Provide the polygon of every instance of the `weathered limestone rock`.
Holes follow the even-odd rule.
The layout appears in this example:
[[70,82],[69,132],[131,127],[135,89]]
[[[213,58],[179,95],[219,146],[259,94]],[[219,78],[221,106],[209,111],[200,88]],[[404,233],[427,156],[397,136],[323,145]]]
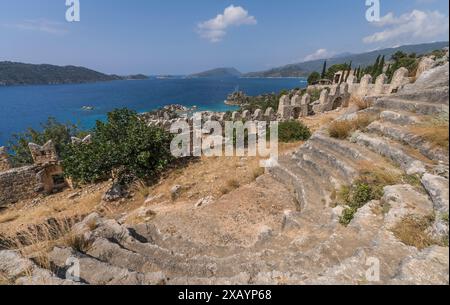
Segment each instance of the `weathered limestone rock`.
[[384,94],[385,90],[385,85],[387,78],[387,76],[383,73],[376,78],[375,85],[373,93],[373,95],[379,95]]
[[76,259],[80,267],[80,278],[90,284],[105,285],[147,285],[164,284],[166,280],[165,276],[160,272],[145,274],[125,269],[108,264],[76,252],[73,250],[65,248],[55,248],[49,255],[50,261],[56,266],[64,270],[67,266],[68,258]]
[[83,144],[91,144],[92,142],[92,136],[90,135],[88,135],[82,139],[75,137],[71,137],[71,140],[72,144],[78,145]]
[[242,117],[244,120],[248,120],[252,118],[251,117],[250,111],[246,110],[245,109],[242,113]]
[[430,69],[435,65],[435,61],[432,58],[428,57],[423,57],[419,63],[416,74],[416,79],[420,77],[422,73]]
[[0,147],[0,172],[6,171],[12,168],[11,162],[10,162],[8,153],[7,152],[5,147]]
[[427,217],[433,215],[433,203],[424,195],[415,191],[411,185],[395,185],[393,186],[388,186],[384,188],[384,195],[382,199],[382,202],[385,208],[389,210],[385,217],[386,228],[392,228],[405,217],[411,215],[416,216],[419,218]]
[[291,100],[291,106],[299,106],[301,105],[302,97],[299,95],[294,95]]
[[107,202],[112,202],[117,201],[123,198],[128,194],[123,185],[122,185],[118,183],[114,183],[106,192],[103,197],[103,200]]
[[274,111],[272,107],[270,107],[266,109],[264,116],[267,120],[271,120],[274,119]]
[[199,207],[206,206],[210,204],[214,201],[214,198],[211,196],[207,196],[207,197],[199,199],[195,205],[195,207]]
[[392,111],[387,110],[380,113],[380,118],[385,121],[389,121],[395,123],[395,124],[406,125],[416,124],[420,122],[420,120],[417,116],[406,115],[393,111]]
[[231,121],[236,121],[240,119],[241,119],[241,114],[238,112],[233,112],[232,115],[231,119],[233,120]]
[[305,117],[308,116],[309,112],[309,105],[311,101],[310,95],[307,93],[302,97],[301,102],[301,108],[300,115],[301,117]]
[[261,109],[256,109],[253,115],[253,119],[256,121],[258,121],[262,119],[263,118],[263,114]]
[[50,163],[54,163],[58,162],[58,158],[55,146],[52,140],[50,140],[42,146],[33,143],[29,143],[28,146],[30,150],[33,160],[36,165],[42,165]]
[[416,255],[406,259],[402,264],[397,277],[393,280],[393,284],[434,285],[448,285],[449,281],[449,252],[448,248],[434,246],[424,250]]
[[273,234],[273,229],[270,227],[266,225],[264,225],[260,227],[257,234],[257,242],[263,242],[268,240]]
[[176,185],[171,188],[170,193],[172,200],[174,200],[178,198],[181,192],[182,188],[182,186],[180,185]]
[[397,92],[402,86],[409,83],[409,79],[408,76],[409,72],[406,68],[402,67],[397,70],[394,73],[389,89],[389,93]]
[[78,284],[72,281],[60,279],[53,275],[50,271],[42,269],[36,266],[31,260],[23,258],[20,254],[14,251],[5,250],[7,251],[0,251],[0,274],[2,274],[10,284],[27,285],[67,285]]
[[301,226],[300,225],[296,218],[299,214],[300,213],[293,211],[289,210],[285,210],[287,211],[284,211],[282,221],[282,226],[281,224],[282,229],[298,228]]
[[352,84],[356,83],[357,79],[356,78],[354,75],[350,75],[347,79],[347,84],[353,85]]
[[425,173],[423,176],[421,181],[431,198],[434,203],[435,209],[443,213],[449,213],[449,188],[448,186],[449,180],[442,177],[429,174]]
[[285,95],[280,98],[278,113],[278,116],[283,120],[289,119],[291,115],[291,111],[290,104],[289,96]]
[[369,84],[371,84],[372,80],[372,76],[368,74],[365,74],[361,79],[359,88],[358,93],[358,95],[363,97],[367,95],[369,91]]

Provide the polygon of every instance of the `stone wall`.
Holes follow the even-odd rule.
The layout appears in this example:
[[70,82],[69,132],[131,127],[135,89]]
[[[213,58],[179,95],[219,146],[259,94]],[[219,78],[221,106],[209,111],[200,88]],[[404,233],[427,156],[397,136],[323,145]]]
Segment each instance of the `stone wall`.
[[0,147],[0,172],[6,171],[12,168],[11,163],[9,159],[9,157],[5,147]]
[[55,147],[52,141],[48,141],[45,145],[41,146],[29,142],[29,147],[34,161],[34,165],[26,166],[18,168],[11,168],[8,154],[5,148],[0,148],[0,207],[7,207],[19,201],[34,198],[42,194],[49,194],[68,186],[63,176],[63,170],[59,163]]
[[15,203],[21,200],[27,199],[35,197],[41,186],[41,184],[38,178],[37,174],[41,169],[37,166],[33,165],[9,170],[4,172],[0,172],[0,207],[5,207]]

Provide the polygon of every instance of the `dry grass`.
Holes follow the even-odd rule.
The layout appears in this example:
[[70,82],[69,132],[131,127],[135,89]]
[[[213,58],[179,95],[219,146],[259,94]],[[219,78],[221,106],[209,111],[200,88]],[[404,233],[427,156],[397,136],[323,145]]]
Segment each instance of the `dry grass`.
[[263,175],[265,173],[265,169],[261,167],[254,169],[253,172],[253,177],[255,180],[259,177]]
[[352,121],[333,121],[328,128],[329,135],[334,138],[341,139],[347,139],[355,129],[354,130],[354,125]]
[[367,184],[372,185],[376,184],[385,185],[394,185],[402,182],[402,173],[398,169],[391,167],[380,165],[376,165],[376,166],[372,163],[368,161],[358,161],[359,180]]
[[410,131],[415,134],[426,140],[426,141],[431,143],[434,147],[438,147],[443,148],[447,150],[449,149],[449,126],[448,122],[429,122],[431,123],[417,125],[410,128]]
[[146,184],[146,183],[139,179],[139,180],[134,181],[132,186],[132,190],[137,191],[141,196],[145,198],[145,197],[149,196],[150,193],[149,188]]
[[17,213],[10,213],[12,214],[7,214],[0,216],[0,224],[5,224],[13,221],[19,218],[21,216]]
[[347,139],[354,131],[359,130],[363,130],[374,121],[378,119],[378,117],[373,115],[365,114],[360,114],[354,120],[335,121],[330,124],[328,128],[329,135],[334,138],[341,139]]
[[224,186],[221,187],[220,190],[223,195],[227,194],[240,187],[240,182],[236,179],[232,178],[234,179],[229,179]]
[[74,235],[71,231],[72,222],[66,219],[56,220],[50,223],[45,223],[28,230],[23,231],[13,236],[2,238],[2,245],[9,249],[20,251],[23,256],[28,257],[32,257],[36,262],[40,266],[49,270],[51,267],[47,254],[56,246],[70,247],[78,251],[84,252],[89,248],[89,243],[82,237]]
[[410,215],[406,217],[395,226],[392,230],[395,236],[405,244],[409,246],[413,246],[421,250],[425,248],[429,247],[436,243],[431,237],[426,234],[426,231],[433,221],[433,218],[431,217],[418,218]]
[[359,111],[369,108],[371,105],[369,101],[360,97],[352,96],[349,103],[355,105]]

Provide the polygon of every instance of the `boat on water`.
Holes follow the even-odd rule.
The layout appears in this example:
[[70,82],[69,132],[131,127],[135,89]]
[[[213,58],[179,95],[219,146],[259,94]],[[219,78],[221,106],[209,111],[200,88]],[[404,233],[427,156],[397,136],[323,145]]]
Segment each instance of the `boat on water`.
[[95,108],[92,106],[84,106],[83,105],[82,110],[87,111],[93,111]]

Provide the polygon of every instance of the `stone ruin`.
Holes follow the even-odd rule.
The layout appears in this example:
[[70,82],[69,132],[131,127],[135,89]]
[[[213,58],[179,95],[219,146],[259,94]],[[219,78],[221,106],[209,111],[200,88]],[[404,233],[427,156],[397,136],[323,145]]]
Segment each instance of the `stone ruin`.
[[11,169],[12,167],[11,163],[9,159],[9,156],[7,152],[5,147],[0,147],[0,172],[6,171]]
[[42,194],[50,194],[66,187],[67,183],[64,177],[62,167],[61,167],[54,143],[50,140],[42,146],[32,143],[28,144],[34,163],[33,165],[25,166],[17,168],[13,168],[9,159],[9,155],[4,147],[0,147],[0,207],[6,207],[19,201],[34,198]]
[[[279,120],[283,121],[331,111],[344,107],[348,107],[351,96],[362,98],[380,96],[396,93],[399,89],[413,81],[413,78],[409,77],[409,71],[405,68],[399,68],[394,74],[391,82],[387,83],[388,79],[386,75],[382,74],[376,78],[374,83],[371,75],[364,75],[359,83],[357,83],[353,71],[349,75],[344,82],[343,78],[344,74],[342,71],[337,72],[333,80],[333,85],[328,85],[318,84],[308,86],[306,93],[299,91],[293,93],[292,97],[285,95],[280,98],[278,112],[277,116]],[[416,78],[422,73],[430,68],[435,63],[432,59],[425,57],[420,62],[417,73]],[[315,91],[320,91],[319,99],[314,101],[311,97],[311,93]]]

